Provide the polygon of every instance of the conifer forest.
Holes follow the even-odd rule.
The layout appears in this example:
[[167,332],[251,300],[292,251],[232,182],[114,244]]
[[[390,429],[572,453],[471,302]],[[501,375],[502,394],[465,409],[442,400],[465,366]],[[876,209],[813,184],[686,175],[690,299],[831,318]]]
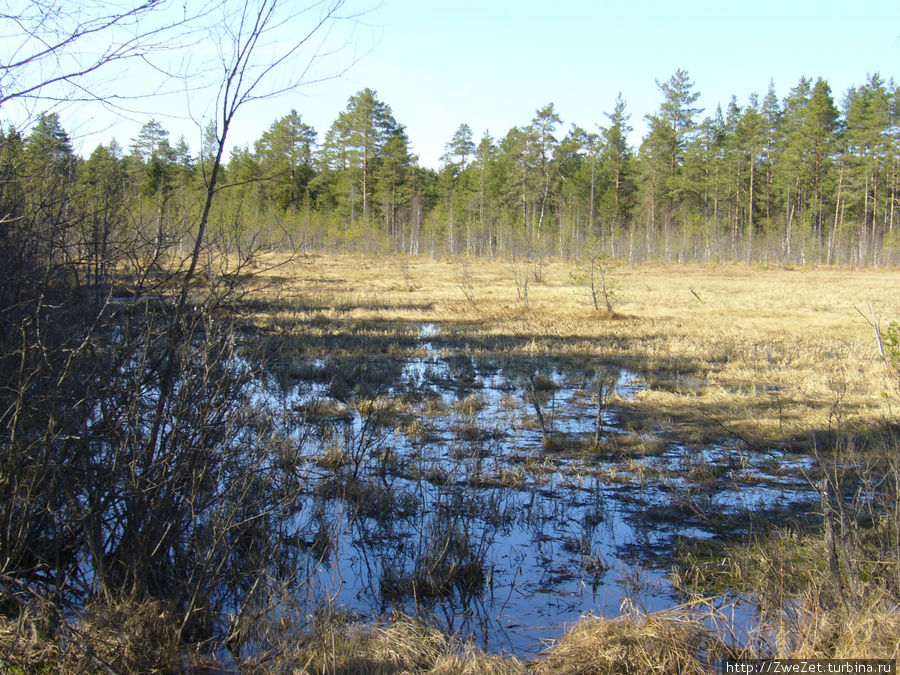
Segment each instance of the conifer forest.
[[[753,93],[707,112],[695,107],[699,95],[688,73],[680,70],[659,84],[660,108],[647,114],[648,133],[634,146],[627,102],[616,97],[590,128],[568,125],[552,103],[539,107],[528,125],[478,137],[464,121],[448,141],[440,169],[419,166],[402,123],[374,91],[365,88],[352,97],[327,130],[312,129],[296,109],[273,121],[252,145],[235,148],[223,166],[211,229],[291,249],[363,250],[436,256],[577,256],[588,241],[599,242],[609,255],[631,261],[737,261],[794,264],[877,265],[896,264],[900,162],[900,89],[875,73],[844,93],[833,93],[825,79],[803,78],[781,97],[772,86],[763,96]],[[194,151],[182,139],[173,139],[161,123],[149,120],[135,138],[99,146],[84,158],[73,155],[63,117],[50,112],[25,131],[5,130],[2,138],[3,212],[8,219],[64,210],[84,261],[105,251],[118,238],[120,218],[107,213],[112,205],[152,248],[179,237],[185,208],[205,186],[215,149],[214,141]]]

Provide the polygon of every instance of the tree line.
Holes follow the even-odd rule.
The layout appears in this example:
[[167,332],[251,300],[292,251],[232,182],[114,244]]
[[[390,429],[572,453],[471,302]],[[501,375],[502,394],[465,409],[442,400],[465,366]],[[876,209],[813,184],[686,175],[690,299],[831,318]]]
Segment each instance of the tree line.
[[[413,153],[404,127],[372,89],[357,92],[322,137],[294,110],[276,121],[252,144],[233,150],[219,180],[221,194],[213,220],[215,227],[258,237],[273,245],[375,250],[432,255],[577,255],[588,241],[597,242],[611,255],[633,261],[647,259],[874,265],[896,261],[898,188],[900,184],[900,88],[876,74],[848,90],[838,105],[826,81],[803,78],[780,100],[772,84],[763,98],[752,93],[743,106],[735,99],[702,118],[695,86],[687,72],[679,70],[659,85],[662,100],[657,111],[646,116],[648,131],[636,148],[630,142],[631,118],[621,94],[594,130],[565,125],[552,102],[538,109],[529,124],[510,129],[502,138],[475,137],[469,124],[462,123],[449,140],[439,169],[421,167]],[[48,208],[51,189],[55,206],[81,210],[88,227],[95,276],[101,273],[103,252],[124,216],[156,249],[186,226],[192,191],[204,190],[214,139],[207,140],[195,158],[183,139],[174,143],[158,121],[147,122],[126,150],[114,142],[98,146],[86,160],[75,156],[58,114],[45,114],[24,137],[9,129],[0,139],[3,215],[9,219],[33,207]]]

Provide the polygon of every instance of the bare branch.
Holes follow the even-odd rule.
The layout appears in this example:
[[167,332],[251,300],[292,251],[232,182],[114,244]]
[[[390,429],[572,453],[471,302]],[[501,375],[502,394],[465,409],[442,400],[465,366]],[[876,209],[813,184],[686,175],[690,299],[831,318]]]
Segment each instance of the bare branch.
[[885,350],[880,318],[870,304],[869,309],[870,314],[868,315],[854,305],[854,308],[873,330],[874,335],[879,354],[883,362],[887,365],[888,359]]
[[[0,107],[17,101],[24,104],[41,102],[58,103],[114,101],[156,95],[156,91],[130,95],[121,94],[121,79],[103,82],[98,78],[101,73],[110,74],[110,66],[119,65],[118,76],[130,62],[149,63],[177,50],[187,49],[195,45],[206,20],[221,0],[214,0],[194,6],[189,14],[187,2],[179,13],[169,0],[86,0],[76,3],[65,0],[20,0],[0,16]],[[160,75],[170,79],[175,74],[157,66]]]

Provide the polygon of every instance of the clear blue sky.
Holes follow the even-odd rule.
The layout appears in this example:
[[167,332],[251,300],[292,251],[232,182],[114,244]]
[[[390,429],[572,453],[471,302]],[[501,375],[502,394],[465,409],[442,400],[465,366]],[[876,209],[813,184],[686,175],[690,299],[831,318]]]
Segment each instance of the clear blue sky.
[[863,83],[870,72],[880,72],[883,77],[900,76],[900,3],[884,1],[838,2],[755,1],[560,1],[556,2],[468,0],[434,3],[411,0],[390,0],[369,18],[384,26],[380,46],[341,85],[348,97],[357,87],[370,86],[391,106],[398,121],[405,124],[422,164],[435,165],[454,130],[466,121],[478,138],[487,128],[496,139],[515,125],[527,124],[538,107],[552,101],[567,127],[572,121],[588,129],[605,122],[618,92],[622,91],[638,139],[645,129],[642,118],[658,109],[661,98],[655,80],[665,81],[678,67],[688,71],[701,95],[700,103],[710,112],[736,95],[741,106],[752,91],[764,95],[772,78],[781,98],[804,76],[827,79],[838,102],[848,87]]
[[[900,3],[884,0],[796,2],[788,0],[745,2],[602,1],[462,0],[435,2],[423,0],[386,0],[364,17],[360,44],[376,43],[374,48],[343,78],[323,83],[243,111],[232,141],[251,144],[275,119],[294,108],[323,135],[352,94],[367,86],[392,108],[395,118],[406,127],[414,150],[423,165],[437,167],[445,145],[461,122],[469,123],[477,140],[487,129],[496,140],[513,126],[527,124],[537,108],[552,101],[564,122],[563,133],[572,122],[590,130],[604,121],[621,90],[635,129],[632,140],[637,143],[646,129],[643,118],[657,109],[661,99],[655,80],[665,81],[678,67],[689,73],[701,95],[700,103],[709,114],[735,94],[742,106],[752,91],[764,95],[771,79],[783,98],[802,76],[827,79],[838,105],[848,87],[864,83],[869,73],[878,72],[885,78],[900,78]],[[163,120],[176,139],[182,132],[193,149],[198,147],[196,129]],[[121,145],[128,146],[134,128],[119,125],[113,130]],[[98,141],[86,138],[87,151]]]

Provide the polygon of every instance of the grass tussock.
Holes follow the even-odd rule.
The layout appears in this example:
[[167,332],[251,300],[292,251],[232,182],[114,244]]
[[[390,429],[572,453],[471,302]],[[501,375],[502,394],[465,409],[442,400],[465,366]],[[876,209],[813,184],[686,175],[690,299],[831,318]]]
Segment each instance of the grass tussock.
[[854,659],[860,657],[896,660],[900,655],[900,613],[896,599],[876,589],[870,589],[850,604],[834,604],[814,586],[810,586],[791,610],[775,619],[771,619],[764,625],[774,646],[769,650],[778,654],[789,653],[791,657],[801,659],[824,658]]
[[699,619],[685,612],[673,611],[647,615],[632,611],[618,618],[585,617],[574,626],[554,646],[545,652],[542,659],[531,664],[534,673],[539,675],[614,674],[631,675],[663,673],[701,674],[710,672],[713,667],[700,658],[701,653],[711,656],[717,653],[718,644]]
[[468,643],[405,616],[396,617],[390,622],[377,623],[353,621],[338,615],[329,614],[318,619],[312,631],[298,631],[295,626],[282,622],[265,636],[265,649],[241,661],[240,672],[252,675],[268,675],[272,673],[290,673],[316,675],[398,675],[406,673],[457,674],[519,675],[526,672],[523,663],[515,658],[489,654]]
[[90,606],[82,611],[77,621],[65,622],[40,608],[40,602],[26,608],[16,621],[5,620],[0,623],[0,673],[63,673],[75,675],[101,673],[162,673],[192,666],[202,668],[206,659],[177,641],[178,617],[160,602],[147,602],[137,605],[125,602]]

